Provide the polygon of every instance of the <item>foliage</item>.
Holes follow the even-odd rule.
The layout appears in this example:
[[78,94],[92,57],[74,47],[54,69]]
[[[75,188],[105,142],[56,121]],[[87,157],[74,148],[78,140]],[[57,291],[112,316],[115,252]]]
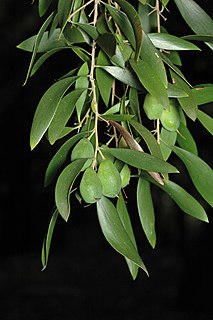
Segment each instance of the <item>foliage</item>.
[[190,179],[201,196],[209,205],[213,206],[213,171],[199,156],[196,143],[187,125],[189,120],[201,123],[212,135],[213,119],[201,110],[200,106],[213,100],[213,84],[205,84],[192,86],[182,73],[180,51],[189,50],[199,50],[199,41],[204,42],[209,48],[213,49],[213,22],[206,12],[193,0],[174,0],[182,17],[194,33],[180,38],[171,34],[161,25],[161,21],[167,13],[168,0],[138,1],[112,0],[71,0],[63,1],[39,0],[39,13],[42,17],[52,10],[44,22],[37,34],[19,44],[18,48],[32,53],[25,83],[38,71],[46,60],[61,50],[71,50],[74,58],[71,62],[72,67],[53,84],[43,95],[35,112],[30,135],[31,150],[35,148],[45,135],[51,145],[59,140],[60,147],[48,165],[45,176],[45,186],[55,182],[55,208],[42,249],[42,264],[44,269],[47,265],[50,246],[56,220],[60,215],[66,222],[70,214],[70,207],[73,197],[77,197],[81,205],[97,205],[97,213],[103,235],[113,248],[125,257],[131,275],[135,280],[139,267],[148,273],[138,251],[130,216],[128,210],[128,188],[132,185],[133,179],[137,181],[136,193],[138,212],[142,227],[149,243],[154,248],[156,243],[155,214],[151,190],[153,185],[167,193],[183,211],[197,219],[208,222],[208,218],[203,207],[188,191],[173,181],[179,170],[167,161],[170,156],[178,157],[184,164],[189,174],[185,179]]

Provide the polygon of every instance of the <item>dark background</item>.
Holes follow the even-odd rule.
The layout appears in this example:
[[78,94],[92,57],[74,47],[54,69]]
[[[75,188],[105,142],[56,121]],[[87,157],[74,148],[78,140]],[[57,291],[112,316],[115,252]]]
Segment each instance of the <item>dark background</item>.
[[[0,1],[0,61],[1,65],[0,106],[0,144],[1,148],[0,187],[0,314],[1,320],[86,319],[118,319],[127,320],[150,319],[176,320],[209,319],[213,316],[212,305],[212,288],[213,284],[212,267],[212,210],[203,202],[210,220],[209,224],[197,221],[183,214],[164,194],[153,191],[156,205],[156,225],[158,241],[153,251],[144,238],[134,207],[135,197],[127,187],[131,213],[140,252],[151,275],[148,279],[141,270],[136,281],[132,281],[123,258],[107,244],[100,231],[95,211],[92,207],[82,211],[75,202],[68,224],[59,220],[54,235],[48,269],[41,273],[40,251],[53,203],[53,189],[43,189],[43,179],[46,167],[54,152],[45,140],[31,153],[29,146],[29,135],[33,114],[41,96],[52,83],[54,79],[66,72],[72,65],[72,56],[59,54],[43,67],[26,86],[22,87],[30,58],[29,54],[16,49],[16,45],[26,38],[36,33],[41,23],[38,17],[36,4],[31,5],[30,1]],[[212,82],[212,54],[209,48],[201,45],[204,52],[182,53],[184,74],[193,85]],[[198,124],[192,132],[197,141],[200,156],[211,165],[212,161],[212,140],[203,127]],[[165,26],[174,34],[182,35],[191,33],[177,12],[176,6],[170,5],[171,14]],[[211,15],[212,11],[212,1],[199,1],[203,8]],[[180,182],[202,201],[187,181]],[[205,111],[212,115],[212,105],[202,107]]]

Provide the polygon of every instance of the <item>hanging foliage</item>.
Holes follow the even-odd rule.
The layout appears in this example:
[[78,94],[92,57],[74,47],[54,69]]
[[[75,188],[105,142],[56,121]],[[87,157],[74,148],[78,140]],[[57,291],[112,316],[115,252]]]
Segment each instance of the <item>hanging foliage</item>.
[[74,58],[67,62],[67,73],[59,78],[42,96],[35,112],[30,135],[30,145],[32,150],[38,145],[41,139],[47,139],[51,145],[61,139],[60,147],[49,163],[45,176],[45,186],[55,182],[55,205],[42,248],[42,262],[43,270],[47,266],[51,241],[56,221],[60,216],[65,222],[69,219],[73,197],[77,197],[81,206],[96,205],[98,220],[104,237],[117,252],[124,256],[131,275],[135,279],[140,268],[149,274],[137,246],[134,229],[128,209],[128,191],[133,192],[133,179],[137,181],[135,193],[141,226],[150,245],[154,248],[157,240],[155,209],[158,199],[152,200],[152,185],[167,193],[181,211],[207,223],[208,219],[204,208],[193,195],[175,182],[176,176],[182,174],[170,160],[171,154],[182,162],[188,173],[187,179],[191,181],[206,204],[213,207],[213,172],[209,165],[199,157],[199,147],[187,126],[188,121],[193,119],[195,128],[198,120],[211,135],[213,131],[213,119],[201,109],[202,105],[213,101],[213,84],[197,84],[194,88],[186,79],[181,68],[181,51],[200,50],[199,43],[204,42],[211,50],[213,46],[213,22],[207,13],[193,0],[184,1],[176,0],[177,10],[194,33],[180,37],[169,33],[161,25],[166,23],[163,15],[168,15],[169,0],[138,1],[116,0],[70,0],[64,1],[38,0],[39,16],[48,16],[37,34],[25,40],[17,47],[32,54],[24,84],[40,69],[48,58],[64,50],[70,49]]

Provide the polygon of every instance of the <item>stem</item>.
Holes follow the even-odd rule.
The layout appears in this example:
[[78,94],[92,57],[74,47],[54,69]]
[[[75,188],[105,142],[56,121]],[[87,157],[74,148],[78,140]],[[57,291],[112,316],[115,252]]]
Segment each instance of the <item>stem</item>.
[[[93,163],[92,165],[94,169],[96,165],[96,160],[99,146],[98,133],[98,119],[99,115],[98,110],[98,106],[96,90],[95,79],[94,74],[95,68],[96,48],[96,42],[97,41],[93,40],[92,45],[91,60],[90,77],[90,81],[92,89],[93,98],[92,102],[93,108],[95,115],[95,122],[94,126],[95,136],[95,150]],[[98,15],[98,10],[99,0],[94,0],[94,6],[93,25],[95,26],[97,21]]]
[[[161,15],[159,4],[159,0],[156,0],[156,6],[155,11],[156,9],[157,23],[157,31],[158,33],[162,32],[160,30],[160,13]],[[157,141],[159,145],[160,142],[160,121],[161,120],[157,119],[156,129],[157,135]]]

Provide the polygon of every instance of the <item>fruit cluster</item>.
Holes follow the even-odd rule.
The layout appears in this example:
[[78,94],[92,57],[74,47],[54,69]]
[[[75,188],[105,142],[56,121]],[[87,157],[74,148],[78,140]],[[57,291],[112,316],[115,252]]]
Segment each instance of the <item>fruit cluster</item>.
[[152,96],[151,94],[147,93],[145,97],[144,103],[143,107],[146,114],[149,119],[152,120],[160,119],[160,121],[163,127],[169,131],[174,131],[178,130],[180,123],[180,116],[177,101],[176,99],[170,99],[169,102],[169,106],[166,110],[157,100],[156,97]]
[[114,157],[107,152],[107,146],[103,144],[100,149],[97,158],[97,168],[93,168],[92,164],[94,159],[94,148],[92,142],[87,138],[82,138],[75,146],[72,151],[71,156],[71,161],[74,161],[78,159],[87,159],[82,169],[83,173],[80,184],[80,193],[82,198],[86,203],[91,204],[97,202],[103,195],[110,198],[114,198],[117,197],[121,189],[128,185],[130,180],[130,170],[128,165],[117,159],[115,161]]

